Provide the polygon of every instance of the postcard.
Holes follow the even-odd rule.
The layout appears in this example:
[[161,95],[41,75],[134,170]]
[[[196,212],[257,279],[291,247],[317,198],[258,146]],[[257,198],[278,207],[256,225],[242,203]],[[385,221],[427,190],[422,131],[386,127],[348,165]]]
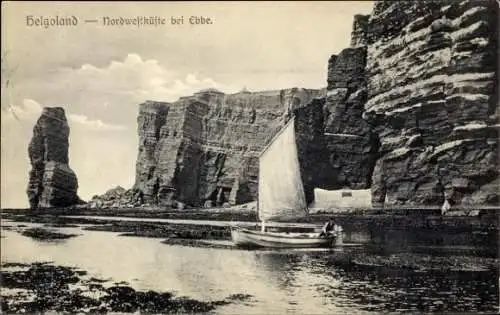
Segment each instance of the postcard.
[[499,211],[498,2],[491,0],[380,1],[150,2],[2,1],[1,186],[1,313],[113,313],[313,314],[444,313],[494,313],[499,311],[498,226]]

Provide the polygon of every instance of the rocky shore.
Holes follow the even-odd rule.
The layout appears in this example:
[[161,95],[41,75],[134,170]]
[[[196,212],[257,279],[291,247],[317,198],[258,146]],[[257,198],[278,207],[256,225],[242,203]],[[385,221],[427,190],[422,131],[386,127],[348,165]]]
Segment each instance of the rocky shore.
[[183,297],[175,297],[171,292],[138,291],[124,283],[110,283],[106,280],[89,277],[86,271],[63,266],[58,266],[47,263],[22,264],[18,263],[2,263],[2,290],[1,311],[7,313],[40,313],[50,312],[67,313],[102,314],[118,312],[123,313],[139,312],[144,313],[204,313],[214,310],[219,306],[251,298],[247,295],[235,294],[230,296],[223,300],[215,301],[200,301]]
[[164,207],[138,208],[121,208],[99,209],[91,209],[87,207],[75,207],[51,208],[35,211],[28,209],[2,209],[2,218],[16,218],[29,221],[36,217],[36,221],[45,220],[43,217],[47,217],[47,222],[55,224],[61,220],[68,222],[68,218],[63,218],[63,216],[103,216],[126,217],[148,218],[171,219],[196,220],[229,221],[239,221],[258,222],[257,213],[253,205],[242,205],[232,208],[194,209],[187,209],[181,210]]

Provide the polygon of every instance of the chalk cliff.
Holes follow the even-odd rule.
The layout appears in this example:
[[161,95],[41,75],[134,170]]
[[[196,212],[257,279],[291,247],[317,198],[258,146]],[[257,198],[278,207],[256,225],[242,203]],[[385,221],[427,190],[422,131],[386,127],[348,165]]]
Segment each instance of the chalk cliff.
[[465,0],[461,1],[396,2],[378,1],[369,20],[364,40],[367,50],[366,76],[368,97],[365,106],[364,116],[371,125],[380,142],[380,156],[374,169],[372,191],[377,206],[387,200],[388,205],[401,205],[442,204],[445,198],[452,204],[498,204],[498,109],[497,70],[498,4],[494,1]]
[[28,150],[30,160],[32,168],[29,174],[29,182],[27,192],[31,209],[42,208],[70,206],[81,202],[77,195],[78,182],[75,173],[69,168],[68,151],[68,146],[69,128],[63,108],[57,107],[52,108],[45,107],[33,130],[33,136],[29,145]]

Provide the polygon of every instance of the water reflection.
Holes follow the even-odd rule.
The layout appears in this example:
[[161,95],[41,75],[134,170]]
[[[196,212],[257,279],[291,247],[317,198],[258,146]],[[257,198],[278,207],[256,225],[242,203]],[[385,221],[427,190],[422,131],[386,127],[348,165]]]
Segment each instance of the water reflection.
[[[138,290],[170,291],[201,300],[219,300],[236,293],[249,294],[254,297],[248,302],[231,304],[217,309],[219,313],[245,314],[280,313],[374,313],[391,311],[456,312],[495,311],[498,304],[498,275],[487,272],[409,272],[404,270],[364,271],[338,267],[334,262],[347,252],[324,250],[286,250],[276,251],[266,250],[248,251],[185,247],[161,244],[161,240],[135,237],[122,237],[110,232],[87,231],[76,228],[62,228],[58,231],[82,235],[77,237],[55,243],[32,240],[13,231],[3,231],[1,261],[20,262],[52,261],[56,264],[84,269],[94,276],[115,281],[125,281]],[[364,250],[359,248],[346,250]]]
[[477,272],[441,271],[415,272],[402,270],[387,270],[383,272],[352,270],[334,267],[330,264],[339,253],[331,252],[276,253],[268,252],[256,254],[256,261],[263,271],[269,275],[268,280],[288,295],[290,304],[300,303],[304,300],[308,301],[308,307],[327,311],[344,310],[374,312],[388,311],[393,312],[486,312],[498,309],[498,274],[494,272]]

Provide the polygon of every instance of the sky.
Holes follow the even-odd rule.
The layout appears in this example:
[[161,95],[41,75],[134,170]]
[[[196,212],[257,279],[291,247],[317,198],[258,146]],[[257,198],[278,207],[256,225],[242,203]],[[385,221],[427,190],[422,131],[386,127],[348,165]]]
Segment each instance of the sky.
[[[251,91],[270,90],[295,87],[320,88],[326,86],[327,62],[330,56],[349,46],[354,14],[369,14],[374,6],[370,1],[329,2],[140,2],[44,2],[2,2],[2,88],[1,111],[1,208],[23,208],[28,206],[26,191],[30,166],[27,150],[34,126],[44,105],[64,107],[70,128],[69,166],[75,171],[79,182],[78,195],[85,201],[118,185],[130,189],[134,183],[138,141],[136,122],[139,104],[145,100],[172,101],[205,88],[216,88],[227,93],[233,93],[246,88]],[[151,16],[164,19],[165,25],[104,25],[112,19],[140,17]],[[79,22],[75,25],[43,27],[43,19],[73,17]],[[213,24],[189,24],[191,16],[209,18]],[[172,17],[177,19],[182,16],[183,24],[171,25]]]

